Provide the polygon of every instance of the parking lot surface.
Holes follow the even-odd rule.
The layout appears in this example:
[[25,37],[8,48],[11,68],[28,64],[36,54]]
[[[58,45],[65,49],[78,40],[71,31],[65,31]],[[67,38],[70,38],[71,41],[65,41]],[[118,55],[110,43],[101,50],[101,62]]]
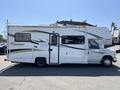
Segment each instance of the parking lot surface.
[[[117,53],[117,56],[118,62],[116,63],[111,67],[107,68],[100,65],[69,65],[51,66],[47,66],[44,68],[39,68],[32,64],[14,64],[9,62],[5,62],[4,59],[7,56],[0,56],[0,90],[119,90],[120,88],[120,53]],[[112,49],[116,50],[120,47],[118,46],[114,47]]]

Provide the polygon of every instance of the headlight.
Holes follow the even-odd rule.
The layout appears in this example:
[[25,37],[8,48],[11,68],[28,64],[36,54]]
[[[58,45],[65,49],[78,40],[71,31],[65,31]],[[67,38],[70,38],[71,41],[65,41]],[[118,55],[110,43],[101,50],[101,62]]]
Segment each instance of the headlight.
[[115,51],[113,55],[114,55],[115,58],[116,56],[116,52]]

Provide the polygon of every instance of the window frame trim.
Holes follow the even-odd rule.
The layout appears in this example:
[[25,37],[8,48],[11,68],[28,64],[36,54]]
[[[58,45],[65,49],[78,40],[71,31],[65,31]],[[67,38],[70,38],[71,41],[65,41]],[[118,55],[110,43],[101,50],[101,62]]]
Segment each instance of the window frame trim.
[[[96,40],[92,39],[89,39],[88,41],[88,45],[89,49],[93,49],[91,50],[96,49],[100,49],[100,45],[99,44]],[[89,45],[89,40],[93,40],[97,43],[99,48],[90,48]]]
[[76,37],[84,37],[84,43],[80,44],[69,44],[68,42],[68,45],[84,45],[86,40],[85,41],[85,36],[83,35],[62,35],[61,38],[61,44],[65,44],[63,42],[63,37],[69,37],[69,36],[73,37],[71,36]]

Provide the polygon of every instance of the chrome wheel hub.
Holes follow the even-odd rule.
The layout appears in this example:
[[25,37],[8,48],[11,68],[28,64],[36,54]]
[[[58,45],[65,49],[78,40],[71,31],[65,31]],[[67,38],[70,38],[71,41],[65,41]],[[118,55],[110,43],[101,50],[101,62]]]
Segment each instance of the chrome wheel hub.
[[111,63],[112,62],[108,59],[104,61],[105,66],[106,65],[110,65]]

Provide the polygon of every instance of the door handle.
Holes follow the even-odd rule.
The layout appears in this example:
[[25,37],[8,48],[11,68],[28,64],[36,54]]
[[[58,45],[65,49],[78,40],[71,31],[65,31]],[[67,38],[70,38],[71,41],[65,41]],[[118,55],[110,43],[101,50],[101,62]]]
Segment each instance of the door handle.
[[49,51],[53,51],[53,49],[49,49]]
[[89,54],[90,54],[89,50],[88,53]]
[[34,48],[37,48],[37,46],[34,46]]

